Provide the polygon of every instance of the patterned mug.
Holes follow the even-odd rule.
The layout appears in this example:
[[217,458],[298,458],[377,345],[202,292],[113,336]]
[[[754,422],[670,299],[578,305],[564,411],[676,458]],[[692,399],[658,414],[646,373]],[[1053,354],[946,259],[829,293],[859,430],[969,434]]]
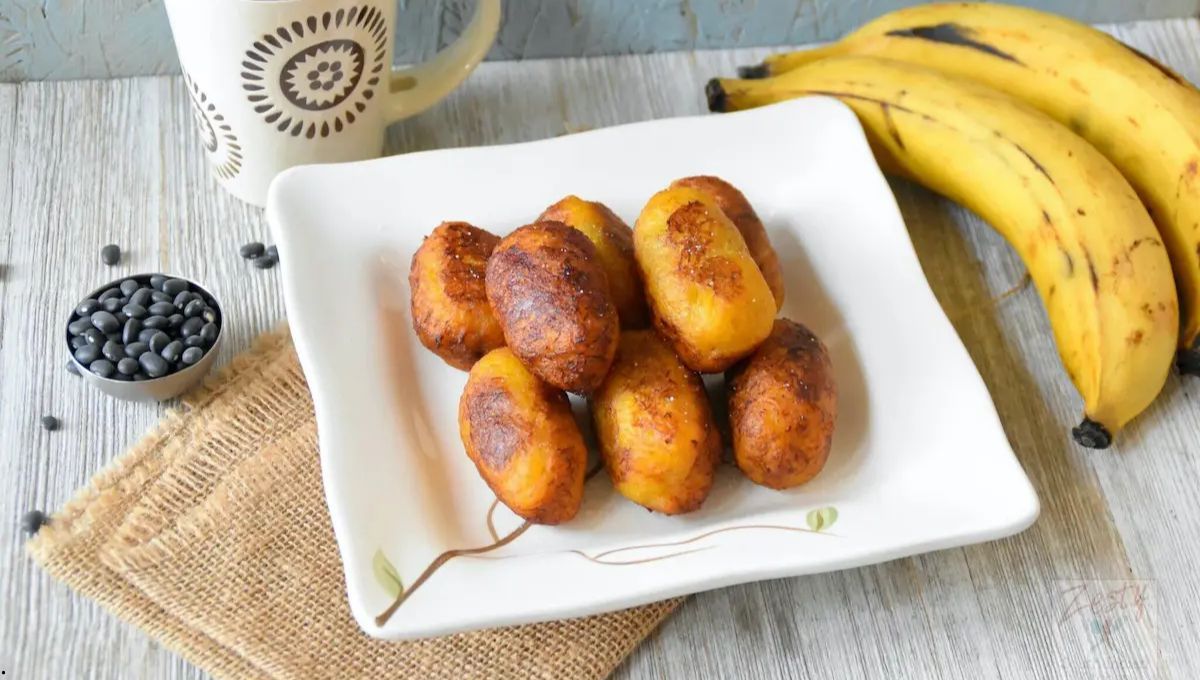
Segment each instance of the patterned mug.
[[215,177],[235,196],[254,205],[264,205],[271,178],[288,167],[303,164],[362,160],[381,153],[386,125],[415,114],[439,101],[464,80],[492,46],[500,23],[500,0],[478,0],[473,20],[458,39],[427,62],[398,70],[391,68],[396,17],[396,0],[166,0],[166,6],[195,119]]

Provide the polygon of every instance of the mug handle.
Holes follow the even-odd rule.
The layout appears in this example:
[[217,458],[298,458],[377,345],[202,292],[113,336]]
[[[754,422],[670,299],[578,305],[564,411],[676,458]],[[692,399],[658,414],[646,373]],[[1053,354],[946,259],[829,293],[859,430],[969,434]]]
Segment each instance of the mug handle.
[[392,122],[420,113],[445,97],[466,78],[486,55],[495,40],[501,20],[501,0],[478,0],[472,19],[463,33],[451,44],[440,51],[428,61],[408,67],[393,70],[390,80],[387,120]]

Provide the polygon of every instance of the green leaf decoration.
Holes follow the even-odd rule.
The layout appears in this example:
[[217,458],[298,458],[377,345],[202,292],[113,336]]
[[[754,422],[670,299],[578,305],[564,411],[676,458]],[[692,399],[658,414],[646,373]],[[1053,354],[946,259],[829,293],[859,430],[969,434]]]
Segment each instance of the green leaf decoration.
[[838,515],[836,508],[831,506],[812,510],[807,513],[806,520],[808,526],[811,530],[819,532],[827,529],[836,522]]
[[388,595],[395,599],[404,591],[402,581],[396,569],[380,549],[375,552],[372,562],[373,572],[376,580]]

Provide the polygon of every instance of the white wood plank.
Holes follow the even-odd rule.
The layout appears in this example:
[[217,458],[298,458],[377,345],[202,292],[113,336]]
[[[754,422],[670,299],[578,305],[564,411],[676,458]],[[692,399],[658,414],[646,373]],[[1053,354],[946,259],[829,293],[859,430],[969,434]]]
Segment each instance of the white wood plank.
[[[1087,651],[1062,643],[1063,606],[1057,593],[1060,579],[1149,579],[1158,610],[1159,677],[1200,678],[1200,581],[1193,564],[1200,537],[1200,470],[1195,453],[1200,435],[1200,381],[1172,380],[1161,400],[1107,452],[1081,451],[1066,434],[1078,417],[1079,401],[1062,371],[1036,294],[1028,289],[994,306],[989,301],[1021,279],[1024,270],[1005,243],[975,217],[909,184],[894,184],[925,272],[989,386],[1016,452],[1043,499],[1043,516],[1031,530],[1013,539],[840,573],[742,586],[695,596],[616,672],[622,678],[1083,677]],[[223,361],[283,316],[277,272],[254,270],[236,256],[239,243],[268,237],[261,213],[229,198],[209,179],[180,82],[170,77],[0,87],[0,159],[10,171],[0,186],[0,353],[0,475],[8,482],[0,500],[0,540],[10,547],[0,558],[0,666],[10,677],[193,678],[203,674],[37,572],[17,549],[16,518],[29,507],[54,508],[155,421],[159,407],[108,401],[62,371],[57,334],[76,293],[116,275],[165,268],[210,284],[233,319]],[[704,80],[761,58],[762,49],[486,65],[442,106],[393,128],[388,141],[392,152],[527,140],[648,118],[702,113]],[[1187,20],[1119,26],[1118,34],[1197,81],[1200,77],[1200,24]],[[127,260],[114,271],[99,264],[97,250],[110,239],[126,248]],[[63,431],[44,434],[36,421],[48,411],[64,420]],[[1152,677],[1137,666],[1121,677]]]

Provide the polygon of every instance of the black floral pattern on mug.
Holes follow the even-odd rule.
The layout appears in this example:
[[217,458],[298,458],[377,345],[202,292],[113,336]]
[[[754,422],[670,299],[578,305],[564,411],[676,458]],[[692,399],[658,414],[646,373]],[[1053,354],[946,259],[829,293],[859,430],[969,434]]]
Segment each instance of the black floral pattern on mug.
[[265,34],[246,51],[241,75],[246,96],[265,122],[294,137],[326,137],[341,131],[363,113],[375,95],[385,64],[388,38],[384,14],[375,7],[363,5],[315,15],[279,28],[272,34]]
[[184,72],[185,83],[191,104],[191,109],[198,131],[214,172],[223,179],[229,180],[240,172],[242,164],[242,150],[239,142],[230,125],[189,74]]

